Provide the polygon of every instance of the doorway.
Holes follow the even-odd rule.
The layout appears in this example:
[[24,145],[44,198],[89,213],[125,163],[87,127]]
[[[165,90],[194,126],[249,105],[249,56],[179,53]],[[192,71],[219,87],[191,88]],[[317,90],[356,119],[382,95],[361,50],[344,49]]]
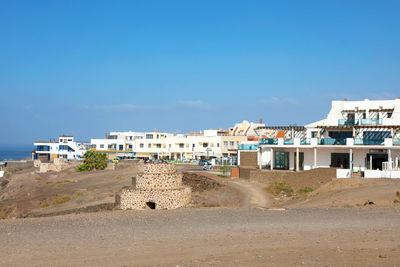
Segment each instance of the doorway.
[[[300,171],[304,170],[304,152],[299,152],[299,169]],[[297,171],[299,171],[295,168],[297,168],[296,164],[297,158],[297,154],[298,153],[294,152],[294,170]]]
[[[388,160],[388,155],[386,154],[380,154],[368,153],[366,159],[366,169],[379,170],[377,169],[382,170],[383,164],[381,163],[389,161]],[[371,165],[371,161],[372,159],[372,163]]]
[[275,164],[274,169],[289,170],[289,152],[277,151],[275,153]]
[[349,153],[331,153],[331,167],[341,168],[345,169],[349,169]]

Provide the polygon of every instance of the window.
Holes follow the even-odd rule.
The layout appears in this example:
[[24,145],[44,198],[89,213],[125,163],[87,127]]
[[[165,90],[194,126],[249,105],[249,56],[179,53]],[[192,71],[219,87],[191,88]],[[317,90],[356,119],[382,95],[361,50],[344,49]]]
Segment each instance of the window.
[[362,117],[362,119],[366,119],[366,112],[363,112]]
[[144,144],[142,143],[141,142],[139,146],[141,147],[139,148],[144,148]]
[[392,112],[388,112],[387,114],[387,118],[391,118],[392,116]]
[[72,139],[68,139],[68,141],[72,141]]
[[100,148],[104,148],[104,144],[100,144]]
[[158,148],[161,148],[161,144],[156,144],[157,149]]
[[203,143],[203,147],[206,148],[208,147],[208,143]]
[[179,146],[179,148],[184,148],[184,144],[182,143],[180,143]]
[[119,150],[123,150],[123,145],[119,145]]
[[230,141],[230,147],[233,148],[234,146],[234,141]]
[[148,146],[148,148],[151,148],[151,143],[149,143]]
[[312,131],[311,134],[311,138],[317,138],[318,136],[318,132],[316,131]]
[[153,134],[146,134],[146,139],[153,139]]
[[220,147],[220,143],[217,143],[217,147]]
[[223,145],[225,149],[226,148],[228,147],[228,141],[224,141]]

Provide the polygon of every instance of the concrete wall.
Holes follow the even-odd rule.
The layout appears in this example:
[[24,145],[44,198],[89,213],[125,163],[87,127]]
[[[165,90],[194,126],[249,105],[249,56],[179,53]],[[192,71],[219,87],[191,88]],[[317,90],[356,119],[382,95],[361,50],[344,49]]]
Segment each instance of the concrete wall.
[[256,151],[252,152],[242,151],[240,153],[240,166],[238,167],[250,167],[257,168],[258,166],[257,161],[258,163],[258,152]]

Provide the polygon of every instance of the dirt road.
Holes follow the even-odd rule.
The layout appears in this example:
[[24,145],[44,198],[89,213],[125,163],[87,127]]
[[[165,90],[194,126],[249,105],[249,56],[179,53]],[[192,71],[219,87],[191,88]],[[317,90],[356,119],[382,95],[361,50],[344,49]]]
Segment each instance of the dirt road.
[[215,180],[222,184],[232,187],[242,193],[242,200],[240,204],[241,207],[257,207],[268,208],[272,206],[272,200],[271,202],[272,197],[265,189],[267,186],[264,184],[259,183],[255,181],[248,181],[241,179],[233,178],[235,179],[229,178],[222,178],[217,175],[218,173],[207,171],[203,171],[199,172],[195,172],[198,174]]
[[7,266],[179,266],[291,266],[295,265],[318,266],[394,266],[400,262],[400,209],[296,209],[284,211],[270,211],[253,208],[204,208],[202,209],[184,209],[169,211],[123,211],[68,215],[59,217],[6,220],[0,220],[0,266]]

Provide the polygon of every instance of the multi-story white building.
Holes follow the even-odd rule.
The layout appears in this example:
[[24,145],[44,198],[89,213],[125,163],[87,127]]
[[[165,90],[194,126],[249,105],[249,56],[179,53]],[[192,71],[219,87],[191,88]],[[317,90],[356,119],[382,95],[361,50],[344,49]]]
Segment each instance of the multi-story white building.
[[400,175],[399,169],[400,149],[400,98],[394,100],[374,101],[367,100],[361,101],[332,101],[332,107],[328,115],[325,119],[306,125],[304,129],[299,128],[287,130],[279,136],[262,136],[258,143],[250,144],[243,143],[239,151],[239,165],[241,156],[250,155],[249,152],[257,151],[257,164],[260,169],[305,170],[324,167],[333,167],[343,169],[338,171],[338,177],[346,177],[351,175],[352,171],[362,171],[366,177],[384,177]]
[[246,136],[231,136],[228,131],[216,130],[206,130],[200,133],[180,134],[162,133],[154,131],[141,133],[135,132],[112,132],[103,139],[91,139],[91,148],[96,151],[100,151],[108,154],[109,158],[120,157],[133,157],[147,159],[187,160],[211,158],[234,158],[233,161],[236,161],[237,155],[237,148],[240,142],[246,140]]
[[64,158],[70,160],[77,160],[81,159],[85,152],[88,150],[89,144],[81,142],[75,142],[73,136],[69,136],[61,135],[57,141],[55,139],[47,141],[34,141],[35,150],[33,154],[34,159],[39,159],[44,162],[52,160],[55,158]]

